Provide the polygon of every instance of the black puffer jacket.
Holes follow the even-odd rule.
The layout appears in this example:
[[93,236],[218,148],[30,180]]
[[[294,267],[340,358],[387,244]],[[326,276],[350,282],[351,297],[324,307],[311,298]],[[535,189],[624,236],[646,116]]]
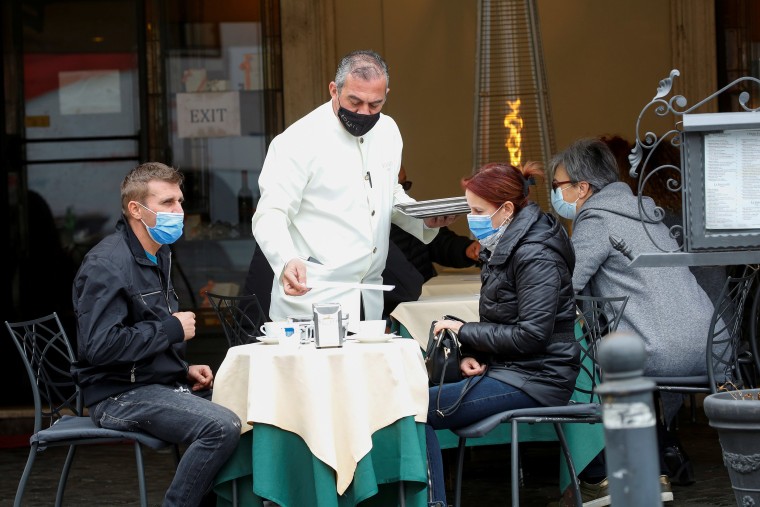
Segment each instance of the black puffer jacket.
[[489,364],[488,375],[522,390],[543,405],[561,405],[567,403],[572,394],[580,363],[580,349],[574,337],[575,309],[572,276],[575,258],[571,242],[563,228],[555,218],[542,212],[534,202],[520,211],[509,226],[489,259],[487,250],[481,253],[485,262],[481,273],[482,285],[479,307],[481,322],[467,323],[461,327],[459,334],[465,356],[471,356]]
[[116,232],[106,237],[87,253],[73,285],[73,299],[78,331],[78,360],[71,367],[73,376],[82,389],[86,406],[90,406],[105,398],[144,385],[186,383],[188,365],[184,360],[185,348],[183,325],[172,314],[178,310],[178,300],[169,275],[171,271],[171,254],[168,246],[163,246],[157,251],[158,266],[148,259],[140,243],[122,217],[117,223]]

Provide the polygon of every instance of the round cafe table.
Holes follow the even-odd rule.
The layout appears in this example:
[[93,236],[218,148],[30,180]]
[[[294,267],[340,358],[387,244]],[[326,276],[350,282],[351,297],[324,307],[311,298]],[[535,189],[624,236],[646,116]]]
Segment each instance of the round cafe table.
[[395,505],[402,489],[407,506],[422,507],[426,505],[427,466],[424,427],[427,411],[427,377],[419,345],[408,338],[376,343],[346,342],[343,347],[318,349],[312,344],[296,346],[253,344],[230,348],[215,378],[213,400],[235,412],[243,423],[241,440],[236,453],[216,476],[215,489],[222,504],[232,499],[232,481],[237,481],[238,505],[259,506],[267,498],[284,507],[314,506],[319,507],[383,506]]

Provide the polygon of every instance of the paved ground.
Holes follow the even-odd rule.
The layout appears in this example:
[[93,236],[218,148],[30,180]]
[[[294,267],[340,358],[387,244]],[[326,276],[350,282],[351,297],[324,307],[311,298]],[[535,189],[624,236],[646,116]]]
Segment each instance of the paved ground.
[[[63,505],[76,506],[116,506],[139,505],[133,450],[130,445],[81,447],[74,462]],[[686,487],[674,486],[675,501],[670,506],[729,507],[735,505],[727,473],[722,464],[717,436],[707,423],[700,409],[697,423],[693,424],[686,420],[681,423],[680,435],[694,463],[697,483]],[[473,449],[466,464],[463,497],[463,507],[509,505],[509,452],[506,445]],[[558,474],[558,448],[553,444],[522,445],[526,486],[521,491],[522,505],[543,507],[552,499],[558,496],[556,481]],[[49,506],[53,504],[58,475],[65,455],[62,449],[50,449],[38,456],[25,497],[24,506]],[[173,474],[173,459],[171,454],[149,450],[144,451],[150,505],[159,505]],[[0,506],[11,506],[28,451],[28,449],[0,449]]]

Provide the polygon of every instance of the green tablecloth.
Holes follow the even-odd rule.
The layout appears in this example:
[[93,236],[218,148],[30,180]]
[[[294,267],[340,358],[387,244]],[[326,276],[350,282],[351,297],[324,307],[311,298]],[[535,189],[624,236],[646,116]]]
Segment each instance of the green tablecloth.
[[313,456],[303,440],[296,434],[266,424],[254,424],[252,430],[242,435],[237,450],[217,475],[214,488],[218,498],[217,506],[230,506],[232,499],[232,481],[237,480],[238,502],[241,507],[261,507],[263,499],[269,499],[284,507],[390,507],[398,504],[399,481],[403,479],[406,505],[410,507],[425,507],[427,503],[427,465],[424,424],[415,422],[413,417],[406,417],[374,433],[372,437],[373,444],[371,452],[359,461],[352,483],[343,495],[337,496],[334,470]]

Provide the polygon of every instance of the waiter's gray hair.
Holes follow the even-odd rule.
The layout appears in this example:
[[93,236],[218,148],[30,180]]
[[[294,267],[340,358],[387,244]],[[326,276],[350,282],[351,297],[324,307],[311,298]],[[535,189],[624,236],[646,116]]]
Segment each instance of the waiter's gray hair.
[[350,53],[343,57],[340,62],[337,69],[335,79],[338,95],[345,84],[346,78],[349,74],[366,81],[384,76],[386,80],[386,89],[389,85],[389,76],[387,64],[379,54],[371,50],[358,50]]

